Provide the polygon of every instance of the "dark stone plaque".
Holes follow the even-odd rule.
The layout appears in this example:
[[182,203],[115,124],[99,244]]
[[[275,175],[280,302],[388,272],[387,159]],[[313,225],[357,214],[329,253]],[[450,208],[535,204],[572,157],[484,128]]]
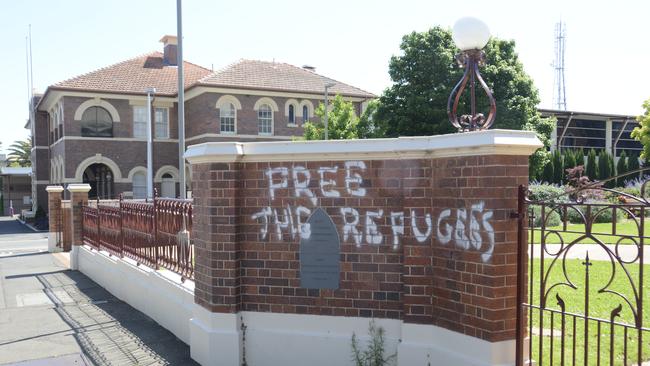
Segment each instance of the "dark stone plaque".
[[300,286],[303,288],[318,289],[339,289],[340,265],[340,241],[338,232],[332,220],[325,210],[321,208],[317,208],[312,214],[306,222],[310,224],[310,229],[311,233],[309,238],[302,238],[300,242]]

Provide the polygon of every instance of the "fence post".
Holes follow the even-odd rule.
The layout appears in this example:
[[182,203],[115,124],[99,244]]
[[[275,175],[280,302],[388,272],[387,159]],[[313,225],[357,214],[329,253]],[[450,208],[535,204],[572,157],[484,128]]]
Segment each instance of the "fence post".
[[48,194],[49,220],[48,248],[48,252],[58,252],[62,250],[62,246],[59,247],[62,243],[63,230],[61,220],[62,215],[61,206],[61,194],[64,189],[62,186],[54,185],[52,186],[47,186],[46,190]]
[[119,238],[120,247],[119,254],[120,252],[120,257],[123,258],[124,239],[123,226],[123,216],[122,207],[123,195],[124,194],[120,193],[119,198],[119,215],[120,235],[120,240]]
[[96,198],[97,219],[96,217],[97,231],[97,243],[96,241],[97,250],[100,251],[101,249],[101,226],[100,228],[101,220],[100,216],[101,214],[99,204],[100,200],[98,195]]
[[83,244],[82,227],[83,223],[82,206],[86,205],[88,201],[88,193],[91,188],[89,184],[68,184],[67,189],[71,194],[70,205],[71,203],[72,215],[71,221],[72,227],[71,233],[72,245],[72,249],[70,257],[70,263],[71,269],[76,270],[78,269],[78,256],[79,246]]
[[158,222],[157,217],[158,219],[157,210],[157,192],[154,188],[153,205],[153,235],[152,235],[155,254],[155,265],[154,267],[156,270],[159,269],[159,255],[158,234],[157,229],[158,231]]

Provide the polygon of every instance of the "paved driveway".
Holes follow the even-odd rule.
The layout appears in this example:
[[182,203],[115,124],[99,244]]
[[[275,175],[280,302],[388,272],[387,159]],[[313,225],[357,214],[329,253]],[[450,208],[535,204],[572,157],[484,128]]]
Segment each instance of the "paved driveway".
[[0,364],[45,365],[197,365],[189,358],[189,347],[148,317],[113,296],[80,272],[69,270],[59,257],[43,251],[47,248],[47,241],[41,234],[24,232],[17,223],[7,220],[0,220],[0,303]]

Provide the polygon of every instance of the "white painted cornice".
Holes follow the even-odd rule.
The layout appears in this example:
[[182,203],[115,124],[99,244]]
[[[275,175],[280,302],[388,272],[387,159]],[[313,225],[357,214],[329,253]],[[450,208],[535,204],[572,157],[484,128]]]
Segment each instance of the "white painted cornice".
[[307,161],[340,160],[360,159],[367,160],[436,158],[485,155],[518,155],[528,156],[543,145],[533,131],[500,130],[494,130],[421,137],[405,137],[386,139],[340,140],[320,141],[237,142],[212,142],[193,145],[188,148],[185,155],[186,159],[192,164],[216,162]]

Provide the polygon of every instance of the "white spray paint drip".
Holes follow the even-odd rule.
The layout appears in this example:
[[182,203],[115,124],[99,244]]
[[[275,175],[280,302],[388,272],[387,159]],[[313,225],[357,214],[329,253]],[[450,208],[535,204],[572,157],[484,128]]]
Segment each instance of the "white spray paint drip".
[[[336,181],[331,179],[326,179],[325,176],[326,173],[336,174],[338,170],[338,165],[333,167],[321,167],[317,170],[320,176],[320,188],[321,194],[325,197],[340,197],[340,192],[336,190],[331,189],[336,186]],[[333,187],[328,189],[327,187]]]
[[[345,161],[346,175],[345,182],[347,193],[353,196],[357,196],[364,197],[366,194],[366,189],[361,187],[363,180],[362,176],[358,173],[354,172],[354,173],[351,172],[352,168],[357,168],[361,170],[361,171],[365,171],[366,167],[365,162],[361,161]],[[359,186],[356,188],[352,188],[352,184]]]
[[383,210],[379,209],[377,212],[369,211],[366,212],[365,229],[366,243],[374,245],[378,245],[382,243],[383,239],[383,235],[379,232],[375,219],[381,218],[383,215]]
[[393,236],[393,250],[397,250],[399,246],[399,235],[404,236],[404,212],[391,212],[390,217],[391,215],[391,228]]
[[310,238],[311,234],[311,223],[305,223],[301,221],[301,217],[304,216],[308,218],[311,214],[311,209],[301,206],[296,207],[296,219],[298,231],[301,239],[306,239]]
[[[308,196],[314,206],[317,204],[317,199],[312,191],[307,188],[311,179],[311,175],[308,169],[302,166],[294,166],[292,170],[292,174],[295,194],[295,197],[300,197],[301,195]],[[302,181],[298,178],[302,175],[304,179]]]
[[427,229],[425,233],[422,233],[419,229],[416,222],[416,215],[414,210],[411,210],[411,227],[413,234],[418,242],[422,243],[426,241],[430,236],[432,232],[432,226],[433,228],[431,216],[429,213],[426,213],[425,218],[425,222],[427,226]]
[[260,229],[261,238],[263,241],[266,237],[268,232],[268,226],[269,218],[272,214],[271,208],[269,207],[264,207],[261,211],[254,214],[250,217],[254,220],[255,220],[259,222],[260,217],[262,220],[262,226]]
[[[268,179],[269,187],[269,196],[272,201],[275,197],[275,190],[277,189],[288,188],[288,169],[285,167],[277,167],[275,168],[270,168],[266,170],[266,175]],[[281,174],[281,181],[278,183],[274,183],[273,178],[275,174]]]
[[[343,234],[344,241],[348,241],[349,237],[351,234],[357,247],[360,247],[361,245],[362,234],[358,231],[357,226],[359,222],[359,214],[357,210],[349,207],[345,207],[340,209],[344,221]],[[347,221],[346,217],[353,216],[353,221]]]

